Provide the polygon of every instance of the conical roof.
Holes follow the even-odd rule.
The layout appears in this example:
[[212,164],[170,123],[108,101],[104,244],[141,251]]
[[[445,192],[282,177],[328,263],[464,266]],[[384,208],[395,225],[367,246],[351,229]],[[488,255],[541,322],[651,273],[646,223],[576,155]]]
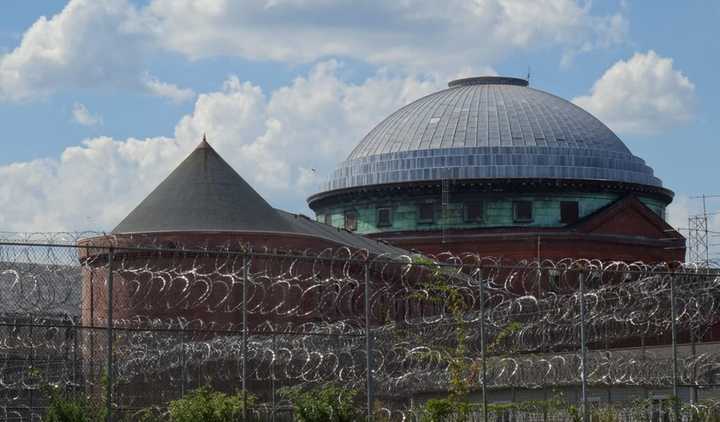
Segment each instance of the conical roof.
[[215,231],[276,232],[293,233],[297,231],[284,219],[203,139],[195,150],[146,198],[113,230],[113,234],[189,231]]

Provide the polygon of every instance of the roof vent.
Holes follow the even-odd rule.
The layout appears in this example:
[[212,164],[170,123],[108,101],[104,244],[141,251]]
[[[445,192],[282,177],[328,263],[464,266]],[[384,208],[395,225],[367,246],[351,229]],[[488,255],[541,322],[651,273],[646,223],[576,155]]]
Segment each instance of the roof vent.
[[482,76],[480,77],[472,77],[453,80],[448,83],[449,87],[465,86],[474,85],[501,85],[528,86],[529,82],[525,79],[512,77],[494,76]]

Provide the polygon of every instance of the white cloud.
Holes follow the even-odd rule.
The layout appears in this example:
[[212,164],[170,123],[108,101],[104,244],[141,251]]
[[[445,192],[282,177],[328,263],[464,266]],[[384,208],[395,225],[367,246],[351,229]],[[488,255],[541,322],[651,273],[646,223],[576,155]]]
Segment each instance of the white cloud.
[[179,88],[177,85],[163,82],[148,74],[143,78],[143,83],[149,93],[153,95],[166,98],[175,103],[182,103],[191,100],[195,97],[195,93],[192,89],[184,88]]
[[181,102],[194,97],[191,91],[146,76],[145,62],[150,53],[179,52],[191,58],[225,55],[252,59],[294,62],[311,62],[333,56],[351,58],[384,66],[388,65],[430,72],[453,73],[465,67],[484,68],[517,50],[557,46],[570,52],[584,51],[622,41],[626,34],[622,12],[607,16],[593,16],[588,3],[579,4],[574,0],[490,0],[438,2],[434,0],[416,0],[397,2],[374,0],[368,2],[315,0],[153,0],[145,6],[134,6],[127,0],[70,0],[62,11],[51,18],[41,17],[23,34],[19,46],[0,56],[0,100],[28,100],[49,95],[62,89],[110,87],[116,89],[135,89]]
[[452,73],[465,67],[484,68],[517,51],[546,47],[558,47],[570,52],[584,51],[622,41],[626,35],[625,19],[621,13],[605,16],[593,16],[588,3],[571,0],[540,0],[529,2],[522,0],[450,0],[444,3],[433,0],[386,1],[270,0],[152,0],[144,6],[135,6],[127,0],[71,0],[61,12],[50,18],[41,17],[23,34],[19,46],[0,56],[0,100],[27,100],[50,95],[61,89],[107,87],[145,91],[177,101],[186,101],[194,97],[191,91],[146,76],[146,61],[151,53],[178,52],[190,58],[214,56],[237,56],[251,59],[293,62],[312,62],[330,57],[347,57],[379,65],[425,72],[436,71]]
[[176,126],[174,137],[118,140],[102,137],[84,140],[79,146],[67,148],[59,157],[0,166],[0,203],[5,204],[0,217],[0,231],[52,231],[94,229],[110,230],[184,158],[207,132],[208,140],[239,173],[274,205],[291,209],[303,204],[307,195],[314,192],[320,179],[327,175],[371,127],[388,114],[411,100],[438,89],[445,81],[392,76],[382,72],[360,84],[349,84],[338,78],[339,66],[334,60],[317,64],[306,76],[297,78],[290,84],[269,93],[236,77],[228,78],[221,90],[198,95],[192,112],[181,119]]
[[92,126],[97,125],[102,123],[102,117],[98,115],[94,115],[89,111],[85,105],[76,102],[73,106],[72,111],[73,120],[77,123],[86,126]]
[[592,16],[589,3],[572,0],[538,0],[531,2],[520,0],[451,0],[440,2],[433,0],[394,1],[376,0],[360,2],[349,0],[248,0],[244,2],[188,0],[153,0],[144,13],[144,17],[155,37],[165,48],[194,58],[216,55],[242,56],[250,59],[307,62],[330,56],[348,57],[383,65],[398,65],[422,70],[435,69],[454,71],[467,64],[484,66],[493,63],[515,50],[558,45],[571,51],[584,51],[624,40],[627,32],[627,22],[620,13],[607,16]]
[[672,59],[663,57],[651,50],[646,53],[636,53],[627,61],[619,61],[609,68],[594,85],[590,95],[573,98],[573,102],[592,113],[614,130],[621,133],[654,134],[673,126],[684,123],[692,118],[695,99],[694,84],[680,71],[674,68]]
[[25,100],[50,94],[61,88],[94,87],[111,83],[117,85],[132,85],[142,66],[142,55],[146,48],[143,34],[129,23],[137,19],[136,10],[124,0],[72,0],[61,12],[49,19],[41,17],[23,34],[20,45],[8,54],[0,56],[0,99]]
[[50,18],[41,17],[24,33],[18,46],[7,54],[0,54],[0,101],[25,101],[47,96],[58,91],[77,88],[98,88],[133,89],[169,98],[174,101],[186,101],[193,96],[193,92],[148,76],[144,68],[148,53],[155,50],[155,44],[140,11],[126,0],[71,0],[62,11]]

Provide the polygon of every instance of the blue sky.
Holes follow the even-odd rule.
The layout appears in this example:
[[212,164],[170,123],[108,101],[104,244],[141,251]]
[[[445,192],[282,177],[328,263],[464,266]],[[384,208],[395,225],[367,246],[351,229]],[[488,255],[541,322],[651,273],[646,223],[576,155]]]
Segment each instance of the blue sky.
[[[720,151],[718,114],[720,51],[717,26],[720,10],[719,2],[537,0],[365,2],[310,0],[145,0],[100,0],[44,1],[4,0],[0,15],[0,122],[4,137],[0,166],[0,200],[11,205],[0,214],[0,231],[108,230],[163,178],[206,132],[218,150],[275,206],[306,212],[304,199],[374,124],[403,104],[443,87],[449,79],[462,75],[494,73],[523,77],[531,67],[531,85],[582,105],[615,130],[633,152],[646,160],[678,198],[670,211],[672,224],[685,227],[688,214],[697,212],[697,201],[688,198],[699,193],[719,193],[716,157]],[[720,218],[712,224],[720,230]]]

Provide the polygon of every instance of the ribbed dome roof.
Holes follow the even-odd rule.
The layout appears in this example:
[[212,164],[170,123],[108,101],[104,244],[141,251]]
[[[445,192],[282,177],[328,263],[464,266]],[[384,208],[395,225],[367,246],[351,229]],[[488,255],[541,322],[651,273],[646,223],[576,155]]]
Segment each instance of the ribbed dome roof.
[[663,186],[643,160],[635,156],[612,131],[592,115],[568,101],[545,92],[530,88],[524,79],[501,77],[476,77],[452,81],[447,89],[424,97],[398,110],[371,130],[333,174],[325,190],[331,190],[378,184],[443,179],[542,178],[564,179],[609,180],[656,186]]

